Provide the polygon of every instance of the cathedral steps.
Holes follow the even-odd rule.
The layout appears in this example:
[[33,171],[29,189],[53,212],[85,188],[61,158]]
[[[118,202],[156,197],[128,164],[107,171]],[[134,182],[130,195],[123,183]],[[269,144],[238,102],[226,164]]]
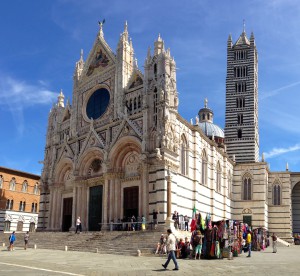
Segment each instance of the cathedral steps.
[[[137,250],[140,250],[142,255],[150,255],[154,253],[161,234],[165,233],[160,230],[153,230],[149,231],[118,231],[96,232],[83,232],[80,234],[76,234],[73,232],[40,232],[30,233],[29,243],[28,248],[34,248],[35,244],[37,249],[42,249],[65,250],[71,251],[94,252],[108,254],[137,255]],[[23,239],[24,233],[16,233],[16,238],[15,247],[23,247],[24,243]],[[5,247],[9,244],[8,240],[10,233],[4,233],[2,236],[2,243],[5,243]]]

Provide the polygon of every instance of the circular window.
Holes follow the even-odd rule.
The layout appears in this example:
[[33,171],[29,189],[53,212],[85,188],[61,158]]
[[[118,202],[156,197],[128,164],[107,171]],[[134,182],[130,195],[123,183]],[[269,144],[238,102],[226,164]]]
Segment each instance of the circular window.
[[87,117],[94,120],[97,119],[102,116],[105,112],[108,106],[110,98],[110,95],[108,90],[104,88],[99,88],[101,89],[96,90],[91,96],[88,101],[86,109]]

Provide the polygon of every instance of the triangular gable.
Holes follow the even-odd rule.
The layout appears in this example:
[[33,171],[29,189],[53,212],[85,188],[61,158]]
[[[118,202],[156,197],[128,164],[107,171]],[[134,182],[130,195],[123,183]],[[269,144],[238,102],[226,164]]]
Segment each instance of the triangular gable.
[[142,73],[138,70],[135,70],[130,78],[128,82],[127,89],[129,90],[143,85],[143,77]]
[[134,135],[135,135],[141,139],[142,139],[142,131],[137,124],[126,117],[123,117],[123,119],[122,123],[121,123],[117,133],[116,134],[113,138],[112,142],[110,146],[112,147],[116,142],[117,140],[123,136]]
[[97,37],[93,47],[89,54],[84,66],[83,75],[90,76],[94,73],[97,72],[102,71],[114,64],[115,64],[115,56],[114,54],[108,45],[105,41],[103,37]]
[[86,138],[85,142],[84,142],[80,152],[82,153],[85,152],[86,149],[90,147],[95,147],[102,148],[102,150],[105,146],[105,143],[103,139],[98,135],[94,128],[91,128],[89,133]]
[[74,155],[74,153],[71,147],[65,142],[63,146],[59,152],[58,155],[57,162],[58,162],[65,157],[72,159],[73,159]]

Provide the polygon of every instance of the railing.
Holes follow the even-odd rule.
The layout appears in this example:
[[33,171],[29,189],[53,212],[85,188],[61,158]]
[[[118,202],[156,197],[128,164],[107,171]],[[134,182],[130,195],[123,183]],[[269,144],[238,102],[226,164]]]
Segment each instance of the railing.
[[[115,231],[138,231],[143,230],[142,228],[142,222],[118,222],[116,223],[112,222],[110,223],[98,223],[100,227],[100,230]],[[145,228],[144,230],[151,230],[155,229],[154,224],[154,222],[150,222],[145,224]]]

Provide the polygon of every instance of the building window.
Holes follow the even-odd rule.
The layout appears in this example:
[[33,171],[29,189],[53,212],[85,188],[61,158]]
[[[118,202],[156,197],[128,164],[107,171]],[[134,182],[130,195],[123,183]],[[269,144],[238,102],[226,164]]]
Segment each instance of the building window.
[[243,78],[248,76],[248,71],[247,66],[237,66],[239,67],[234,67],[234,77],[237,78]]
[[237,114],[238,124],[243,124],[243,114],[238,114],[238,116]]
[[35,232],[35,223],[34,222],[30,222],[29,231],[30,232]]
[[33,213],[37,213],[37,209],[38,205],[37,203],[32,203],[31,212]]
[[9,232],[10,230],[11,222],[9,221],[5,221],[4,224],[4,230],[5,232]]
[[12,210],[13,208],[13,199],[8,199],[6,203],[6,209],[8,210]]
[[252,191],[251,178],[249,176],[245,176],[247,177],[244,177],[243,182],[243,200],[252,200]]
[[39,188],[37,182],[34,187],[34,189],[33,193],[35,194],[39,194]]
[[247,88],[246,82],[236,82],[235,85],[235,89],[236,93],[239,93],[246,92],[246,88]]
[[238,129],[238,130],[237,134],[238,138],[242,138],[242,129]]
[[22,192],[27,192],[28,186],[28,185],[27,181],[24,181],[22,187]]
[[277,184],[273,186],[273,205],[281,205],[281,188],[279,184]]
[[183,175],[187,175],[188,173],[188,155],[187,144],[186,140],[184,136],[182,136],[181,143],[181,172]]
[[0,188],[3,188],[3,177],[4,176],[0,175]]
[[155,86],[154,91],[154,97],[153,106],[154,122],[155,126],[157,126],[157,114],[158,110],[157,106],[158,96],[157,89]]
[[10,190],[15,191],[16,185],[16,183],[15,178],[12,178],[11,182],[10,180],[9,188]]
[[236,98],[236,107],[239,108],[244,108],[245,106],[245,98],[241,97],[237,97],[239,98]]
[[203,185],[207,185],[207,169],[208,165],[207,156],[205,150],[203,150],[202,155],[202,183]]
[[235,51],[235,56],[234,54],[235,60],[243,60],[247,59],[247,51],[245,50],[237,50],[239,51]]
[[219,162],[217,163],[216,178],[216,188],[217,192],[219,192],[220,194],[221,190],[221,167]]
[[25,211],[26,203],[25,201],[20,201],[19,207],[19,211]]

